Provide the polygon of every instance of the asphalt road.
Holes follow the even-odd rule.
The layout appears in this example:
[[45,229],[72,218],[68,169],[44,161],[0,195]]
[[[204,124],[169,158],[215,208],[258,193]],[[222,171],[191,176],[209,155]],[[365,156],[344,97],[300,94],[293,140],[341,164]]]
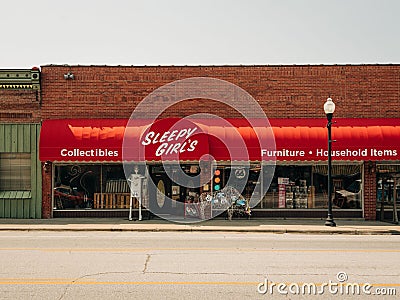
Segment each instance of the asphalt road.
[[[150,232],[24,232],[2,231],[0,235],[0,299],[234,299],[364,299],[367,292],[369,299],[398,299],[400,292],[400,236],[309,235],[252,233]],[[359,286],[361,295],[353,296],[353,289],[356,293]],[[387,294],[379,297],[377,293]]]

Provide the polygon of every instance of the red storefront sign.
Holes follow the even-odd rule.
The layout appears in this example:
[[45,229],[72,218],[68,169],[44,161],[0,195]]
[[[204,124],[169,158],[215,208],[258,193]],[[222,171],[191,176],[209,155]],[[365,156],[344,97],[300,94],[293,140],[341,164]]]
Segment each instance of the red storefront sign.
[[[193,120],[165,119],[149,124],[149,120],[133,120],[127,128],[128,119],[64,119],[60,120],[47,120],[43,122],[40,137],[40,161],[101,161],[120,162],[124,160],[136,161],[143,159],[152,161],[171,160],[198,160],[206,154],[210,154],[215,160],[288,161],[327,161],[327,132],[325,119],[269,119],[272,128],[258,127],[256,119],[252,128],[247,120],[237,119],[226,120],[233,126],[226,126],[224,122],[213,120]],[[332,156],[333,160],[363,161],[368,160],[400,160],[400,119],[338,119],[332,128],[333,148]],[[123,150],[129,153],[123,158]],[[128,144],[123,144],[125,140],[129,140]]]
[[140,135],[134,133],[138,130],[135,125],[136,120],[130,120],[127,129],[123,143],[123,160],[128,161],[197,161],[205,159],[209,151],[208,137],[198,125],[186,119],[161,119],[148,126]]

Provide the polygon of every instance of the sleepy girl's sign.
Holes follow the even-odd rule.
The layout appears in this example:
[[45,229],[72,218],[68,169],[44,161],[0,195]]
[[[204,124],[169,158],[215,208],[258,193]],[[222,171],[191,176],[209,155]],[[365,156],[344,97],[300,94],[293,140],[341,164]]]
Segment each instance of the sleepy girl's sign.
[[198,125],[186,119],[163,119],[152,124],[142,135],[140,139],[140,143],[141,147],[144,147],[145,160],[154,160],[158,161],[163,160],[175,161],[184,160],[200,160],[203,155],[208,154],[208,140],[207,136]]

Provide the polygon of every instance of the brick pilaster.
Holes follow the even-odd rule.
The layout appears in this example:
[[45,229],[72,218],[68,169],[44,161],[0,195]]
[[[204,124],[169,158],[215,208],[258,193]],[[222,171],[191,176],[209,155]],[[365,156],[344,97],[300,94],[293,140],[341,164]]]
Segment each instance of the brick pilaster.
[[44,219],[48,219],[52,217],[52,189],[51,191],[52,183],[52,163],[50,162],[42,162],[42,218]]
[[370,161],[364,163],[364,216],[365,220],[376,220],[376,203],[377,199],[376,190],[376,163]]

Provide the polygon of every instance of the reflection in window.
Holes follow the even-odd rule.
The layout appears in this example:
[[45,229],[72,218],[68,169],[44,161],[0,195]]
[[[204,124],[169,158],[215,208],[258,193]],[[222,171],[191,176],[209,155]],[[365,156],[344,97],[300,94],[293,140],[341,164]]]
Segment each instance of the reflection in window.
[[[270,187],[264,186],[264,196],[257,208],[269,209],[274,208],[297,209],[307,209],[312,208],[323,209],[327,208],[328,197],[327,190],[328,183],[327,176],[327,165],[277,165],[273,177]],[[333,190],[332,194],[333,208],[340,209],[361,209],[362,205],[362,194],[361,165],[357,164],[336,164],[332,166],[332,176]],[[264,168],[264,179],[271,175],[267,173],[267,168]],[[269,182],[265,179],[264,182]]]
[[382,210],[383,207],[387,209],[393,208],[395,194],[397,198],[396,200],[397,206],[400,201],[400,179],[395,177],[398,177],[400,173],[400,164],[386,163],[377,164],[377,196],[376,194],[377,202],[377,207]]
[[164,206],[165,200],[165,188],[164,181],[160,179],[157,185],[157,203],[160,208],[162,208]]
[[[125,177],[123,166],[122,164],[107,164],[103,165],[95,164],[71,164],[67,165],[56,165],[55,169],[54,186],[54,209],[88,209],[92,208],[97,209],[122,209],[129,208],[130,200],[130,190],[129,185]],[[135,199],[134,208],[137,208],[137,202]],[[145,170],[141,170],[143,175]]]
[[0,191],[31,191],[31,153],[0,153]]

